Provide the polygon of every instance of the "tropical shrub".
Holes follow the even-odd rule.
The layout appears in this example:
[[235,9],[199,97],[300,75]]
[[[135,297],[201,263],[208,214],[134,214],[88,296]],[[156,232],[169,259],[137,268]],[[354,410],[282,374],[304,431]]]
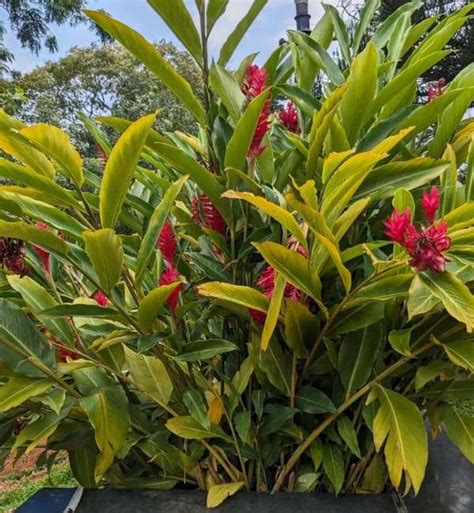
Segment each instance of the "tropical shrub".
[[[106,156],[101,178],[84,168],[81,157],[61,130],[44,124],[26,126],[3,113],[0,118],[2,146],[14,159],[0,159],[0,175],[10,183],[0,188],[0,253],[4,269],[0,292],[0,385],[1,439],[5,453],[43,447],[51,460],[58,451],[67,449],[74,474],[82,485],[170,489],[179,483],[208,490],[209,507],[241,489],[378,493],[390,487],[419,491],[428,459],[427,416],[433,438],[443,430],[472,463],[474,419],[460,404],[473,395],[474,263],[474,122],[465,115],[474,95],[474,66],[470,66],[428,100],[415,98],[417,78],[450,52],[443,48],[468,18],[472,5],[441,21],[411,25],[410,16],[419,3],[406,4],[383,24],[363,48],[361,42],[379,1],[367,1],[358,28],[350,34],[336,10],[330,5],[310,36],[292,31],[261,68],[248,56],[234,72],[225,69],[238,44],[266,2],[256,0],[225,43],[216,62],[209,65],[208,37],[228,2],[199,0],[200,31],[181,0],[148,0],[200,65],[206,87],[205,103],[198,100],[191,87],[140,34],[103,13],[90,11],[86,14],[146,65],[183,103],[200,126],[198,136],[152,130],[156,112],[135,121],[105,117],[87,123]],[[327,49],[335,33],[344,59],[336,65]],[[113,127],[122,135],[112,148],[98,123]],[[320,99],[311,95],[316,77],[322,78],[324,94]],[[70,182],[69,189],[58,186],[57,176]]]

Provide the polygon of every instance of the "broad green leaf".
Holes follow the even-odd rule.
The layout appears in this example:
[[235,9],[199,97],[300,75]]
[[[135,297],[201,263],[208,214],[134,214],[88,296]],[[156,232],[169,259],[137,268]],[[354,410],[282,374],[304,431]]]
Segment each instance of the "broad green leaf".
[[139,304],[138,313],[138,321],[140,326],[143,330],[148,331],[152,328],[154,322],[163,309],[168,298],[179,285],[179,281],[173,283],[155,288],[144,297]]
[[317,301],[321,309],[325,311],[325,306],[320,302],[321,287],[321,283],[317,274],[310,268],[308,259],[299,253],[272,242],[265,242],[263,243],[255,243],[253,244],[269,265],[284,277],[287,281],[312,298]]
[[422,416],[416,405],[405,397],[377,384],[375,389],[380,402],[380,407],[375,417],[373,425],[374,441],[376,450],[380,451],[385,441],[384,455],[391,481],[397,489],[400,485],[403,471],[405,471],[416,494],[419,490],[425,474],[428,457],[427,435]]
[[253,205],[278,222],[286,228],[289,232],[293,234],[301,245],[306,248],[307,244],[305,234],[292,214],[282,207],[262,197],[255,196],[254,194],[247,192],[226,191],[223,195],[223,197],[233,199],[241,199]]
[[311,386],[304,386],[296,393],[295,400],[296,407],[303,412],[313,414],[332,413],[336,410],[335,406],[329,397],[321,391]]
[[337,429],[340,435],[352,453],[359,458],[361,458],[361,454],[360,451],[356,432],[353,424],[347,416],[343,415],[337,419]]
[[235,429],[241,440],[245,443],[249,442],[248,437],[251,425],[251,414],[247,410],[243,412],[239,412],[235,414],[234,419]]
[[159,358],[137,354],[126,346],[124,347],[125,355],[125,359],[129,370],[132,383],[136,385],[139,390],[147,395],[161,403],[167,404],[171,397],[173,390],[173,385],[169,375],[164,365]]
[[4,340],[11,344],[18,350],[25,354],[26,358],[39,361],[50,369],[55,368],[56,356],[53,346],[49,344],[24,312],[16,305],[4,299],[0,299],[0,360],[18,375],[36,378],[41,378],[45,377],[44,373],[36,368],[26,359],[7,347],[4,342]]
[[410,286],[413,279],[413,273],[407,273],[383,278],[383,277],[357,290],[346,303],[344,309],[348,308],[367,301],[386,301],[397,298],[407,296],[409,291]]
[[470,463],[474,465],[474,417],[463,413],[454,408],[450,408],[444,418],[443,422],[445,426],[447,435],[451,440],[461,451]]
[[409,290],[409,295],[407,305],[408,314],[409,320],[418,315],[421,315],[430,311],[439,305],[440,305],[440,301],[430,291],[423,282],[420,275],[415,275]]
[[27,446],[23,454],[28,454],[36,447],[41,444],[44,444],[48,439],[57,429],[61,420],[61,417],[55,414],[49,414],[41,417],[25,427],[23,429],[17,437],[13,446],[12,451],[21,446]]
[[221,49],[219,56],[218,64],[225,67],[228,63],[246,33],[255,20],[267,3],[267,0],[254,0],[249,10],[239,22],[234,30],[227,38]]
[[354,201],[369,196],[373,200],[384,199],[393,196],[398,189],[403,188],[409,190],[413,190],[427,184],[444,173],[449,166],[449,164],[441,160],[436,160],[429,158],[419,157],[414,159],[405,161],[394,161],[376,168],[370,173],[353,196]]
[[334,489],[336,495],[339,493],[343,485],[345,472],[344,467],[344,459],[341,450],[334,443],[325,443],[322,448],[322,462],[324,471]]
[[392,330],[389,334],[388,339],[393,349],[397,352],[405,356],[410,354],[410,349],[411,329],[404,329],[402,330]]
[[347,64],[351,64],[351,57],[349,39],[349,35],[347,27],[340,15],[337,9],[332,5],[327,4],[323,4],[325,11],[331,18],[334,29],[335,34],[341,50],[342,55]]
[[171,185],[166,191],[162,200],[155,209],[149,221],[147,230],[141,243],[137,258],[136,269],[136,279],[139,284],[142,281],[150,259],[155,249],[157,241],[171,209],[175,202],[182,188],[188,177],[183,176]]
[[53,381],[45,380],[31,379],[23,377],[12,377],[7,383],[0,386],[0,412],[5,412],[22,404],[27,400],[45,393],[52,387]]
[[95,472],[97,482],[113,463],[114,455],[120,452],[124,446],[131,422],[128,407],[128,401],[124,391],[119,385],[116,385],[97,392],[92,395],[80,399],[80,405],[86,413],[95,431],[95,439],[97,446],[101,452],[101,456],[98,461]]
[[[57,301],[50,295],[48,291],[35,281],[26,275],[22,278],[16,275],[8,275],[7,279],[10,286],[21,295],[24,301],[35,315],[39,315],[41,311],[53,307],[57,305]],[[51,333],[62,341],[72,343],[73,339],[73,333],[71,327],[65,320],[59,319],[47,319],[45,318],[41,320]]]
[[248,154],[260,116],[265,103],[268,99],[269,91],[265,90],[260,95],[253,99],[247,107],[237,123],[233,134],[228,143],[225,155],[225,168],[234,168],[239,170],[243,169],[247,158]]
[[367,0],[364,4],[361,10],[360,15],[360,19],[355,32],[354,37],[352,44],[352,48],[354,53],[358,53],[359,48],[363,38],[373,18],[375,13],[380,6],[381,0]]
[[364,51],[357,56],[352,63],[348,86],[341,100],[340,107],[341,121],[348,139],[352,146],[356,141],[376,93],[377,87],[377,75],[378,55],[377,50],[373,43],[369,42]]
[[66,254],[68,250],[67,244],[60,238],[51,232],[40,229],[21,221],[15,222],[7,222],[0,219],[0,237],[5,237],[23,240],[23,241],[40,246],[44,248],[60,254]]
[[100,215],[101,223],[103,228],[114,228],[116,224],[128,190],[130,186],[140,155],[150,129],[155,119],[155,113],[141,118],[128,127],[126,131],[122,134],[112,150],[105,167],[100,190]]
[[443,344],[443,347],[450,360],[455,364],[467,370],[471,373],[474,373],[474,344],[472,340],[460,340],[447,344]]
[[260,347],[262,351],[266,351],[270,342],[278,322],[286,285],[286,282],[284,278],[277,273],[275,276],[275,284],[269,307],[262,332],[261,342]]
[[458,277],[451,273],[447,272],[441,273],[420,273],[419,277],[424,286],[428,288],[435,297],[441,301],[449,314],[456,319],[466,325],[466,329],[470,334],[474,329],[474,296],[469,289]]
[[26,166],[37,173],[52,178],[54,177],[56,171],[52,163],[40,152],[35,149],[24,139],[18,134],[11,131],[0,131],[0,149],[19,160],[21,162]]
[[387,476],[387,471],[382,458],[379,454],[375,454],[372,460],[365,471],[361,484],[357,491],[358,493],[371,494],[381,494],[384,490],[386,486]]
[[347,397],[362,387],[370,377],[375,360],[376,360],[381,338],[381,330],[380,323],[376,323],[346,335],[341,345],[338,357],[338,368],[340,377],[346,392]]
[[210,429],[206,429],[199,424],[192,416],[178,416],[167,421],[166,425],[167,429],[177,436],[187,440],[201,440],[211,438],[219,438],[228,441],[232,439],[218,426],[212,424]]
[[78,186],[82,185],[84,181],[82,166],[82,160],[79,154],[70,141],[69,137],[63,131],[56,127],[44,124],[31,125],[20,130],[20,134],[34,144],[39,150],[57,163],[59,167],[59,171],[70,179],[74,183]]
[[183,402],[191,416],[203,427],[206,429],[211,429],[211,424],[210,419],[208,415],[207,409],[202,396],[198,390],[192,389],[186,391],[183,397]]
[[266,414],[260,427],[259,433],[262,437],[266,437],[271,434],[275,433],[282,429],[286,423],[294,417],[295,413],[295,409],[290,407],[284,406],[277,404],[267,404],[264,410]]
[[79,317],[105,317],[103,318],[117,317],[118,313],[115,309],[104,307],[94,304],[68,303],[64,303],[41,311],[38,315],[48,318]]
[[183,0],[174,0],[171,2],[168,0],[147,0],[151,6],[160,16],[180,41],[194,57],[198,63],[202,64],[203,59],[202,50],[201,39],[190,13],[186,7]]
[[448,363],[441,360],[433,360],[425,366],[418,368],[415,378],[415,387],[418,392],[421,389],[428,383],[437,377],[444,373],[449,371],[451,367]]
[[356,201],[349,206],[335,221],[333,226],[333,230],[336,241],[339,242],[353,224],[358,217],[363,213],[370,202],[370,198],[366,197]]
[[[56,204],[70,206],[80,209],[80,205],[74,198],[71,193],[46,176],[40,175],[26,167],[17,164],[8,160],[0,158],[0,176],[15,183],[30,187],[37,191],[46,198],[53,198]],[[20,192],[23,188],[19,188],[20,190],[14,192]],[[43,201],[47,201],[45,198]]]
[[124,256],[122,240],[112,229],[106,228],[95,231],[87,231],[83,233],[83,237],[85,244],[85,250],[99,279],[99,282],[104,292],[109,293],[118,282],[121,276]]
[[273,386],[288,397],[291,397],[291,361],[283,352],[281,347],[277,339],[275,339],[265,352],[260,352],[258,359],[258,367],[263,371],[270,382]]
[[60,413],[65,403],[66,397],[66,390],[57,388],[52,391],[48,393],[48,394],[38,398],[37,400],[51,409],[56,415],[60,415]]
[[97,11],[85,10],[84,13],[94,21],[112,37],[120,43],[136,57],[167,86],[172,93],[184,104],[199,123],[204,127],[206,123],[206,115],[200,102],[193,92],[191,85],[180,75],[176,71],[173,67],[160,53],[154,45],[149,42],[140,34],[126,25],[108,16],[102,12]]
[[285,325],[285,342],[293,351],[297,357],[302,358],[307,355],[307,348],[315,341],[319,328],[319,322],[317,317],[310,312],[306,306],[299,302],[287,300],[286,305],[284,321]]
[[371,325],[375,323],[384,317],[384,302],[374,301],[372,302],[362,303],[347,311],[343,311],[338,315],[333,323],[329,333],[335,335],[352,332]]
[[397,24],[397,21],[406,13],[411,13],[420,7],[422,3],[421,0],[406,3],[402,5],[389,16],[385,20],[377,29],[372,39],[372,40],[378,49],[382,49],[390,38]]
[[400,212],[404,212],[405,210],[409,209],[412,214],[412,217],[416,207],[415,202],[412,194],[408,190],[403,188],[398,188],[395,193],[392,202],[392,206]]
[[264,294],[257,290],[249,287],[218,282],[209,282],[198,286],[198,293],[203,296],[212,298],[240,305],[244,307],[254,309],[266,313],[269,306],[269,300]]
[[230,0],[208,0],[207,7],[206,17],[207,23],[207,34],[209,35],[218,19],[224,14],[228,4]]
[[234,121],[237,121],[240,117],[243,106],[245,102],[245,97],[242,92],[239,84],[231,73],[222,67],[214,63],[213,63],[211,67],[209,79],[211,88],[218,96]]
[[244,482],[233,482],[224,484],[212,485],[209,489],[207,496],[207,500],[206,504],[207,508],[215,508],[222,504],[227,498],[232,496],[238,492],[244,485]]
[[225,340],[215,339],[210,339],[206,340],[203,340],[191,342],[185,345],[182,352],[174,358],[178,361],[190,362],[213,358],[214,357],[229,352],[235,351],[239,348],[234,344]]
[[402,51],[402,56],[406,54],[414,45],[414,44],[418,42],[420,38],[428,33],[430,29],[436,22],[439,18],[439,15],[427,18],[416,24],[411,27],[405,40],[404,45]]

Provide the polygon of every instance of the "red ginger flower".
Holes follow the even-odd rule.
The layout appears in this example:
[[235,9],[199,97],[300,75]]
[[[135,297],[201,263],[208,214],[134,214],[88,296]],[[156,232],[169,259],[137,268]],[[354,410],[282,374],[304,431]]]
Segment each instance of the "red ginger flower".
[[248,157],[252,159],[258,157],[265,150],[265,146],[262,145],[263,140],[269,129],[270,125],[270,114],[271,116],[270,100],[266,100],[264,104],[260,115],[258,121],[250,147],[248,154]]
[[[49,274],[50,272],[50,267],[49,252],[36,245],[33,245],[33,249],[38,255],[42,264],[44,271]],[[38,228],[44,231],[48,231],[49,228],[48,225],[42,222],[37,222],[36,224],[37,228]]]
[[58,339],[54,337],[50,337],[50,341],[54,347],[55,346],[58,359],[61,362],[66,363],[68,359],[75,360],[79,359],[80,355],[72,349],[65,346],[63,342]]
[[406,230],[411,223],[411,213],[410,209],[406,209],[405,211],[401,213],[395,208],[391,217],[384,222],[384,224],[386,229],[385,233],[390,239],[399,244],[403,246],[405,241]]
[[300,129],[298,123],[298,114],[295,105],[290,100],[286,105],[284,109],[280,111],[279,116],[279,120],[287,130],[291,132],[296,134],[300,133]]
[[[179,274],[173,266],[169,266],[166,270],[161,276],[159,282],[160,285],[168,285],[178,280],[179,278]],[[174,313],[178,305],[180,293],[182,288],[181,284],[178,284],[168,298],[167,301],[168,306],[173,313]]]
[[215,231],[223,235],[226,233],[227,227],[225,221],[219,212],[209,199],[207,195],[203,194],[202,195],[192,197],[191,203],[194,221],[204,227]]
[[265,68],[261,68],[256,65],[250,65],[247,67],[246,74],[241,89],[244,95],[249,99],[254,98],[263,92],[266,86],[269,77],[268,73]]
[[167,220],[164,225],[159,236],[158,241],[158,246],[166,262],[171,266],[175,266],[176,252],[177,244],[171,221]]
[[446,79],[444,78],[440,78],[435,87],[433,84],[429,84],[428,91],[428,102],[432,102],[433,101],[437,98],[443,95],[444,90],[443,90],[446,85]]
[[22,277],[30,272],[24,263],[25,253],[25,249],[23,241],[15,239],[0,237],[0,265],[10,271]]
[[99,291],[101,290],[97,291],[94,297],[95,300],[98,305],[104,308],[107,307],[108,303],[108,299],[106,295],[101,291]]
[[425,216],[431,225],[434,222],[436,214],[439,208],[441,196],[437,187],[433,186],[430,192],[424,192],[420,203],[423,209]]

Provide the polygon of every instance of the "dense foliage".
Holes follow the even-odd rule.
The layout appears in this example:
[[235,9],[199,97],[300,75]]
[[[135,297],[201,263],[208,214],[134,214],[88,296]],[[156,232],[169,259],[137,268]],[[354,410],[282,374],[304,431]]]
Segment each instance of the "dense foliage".
[[[473,4],[422,31],[409,20],[418,3],[402,8],[362,46],[363,37],[380,2],[368,0],[356,31],[348,31],[336,9],[330,5],[310,36],[292,31],[261,68],[248,56],[235,72],[225,69],[236,48],[267,0],[257,0],[227,39],[216,62],[210,66],[206,43],[227,2],[196,0],[201,23],[198,31],[182,0],[148,0],[195,59],[203,74],[205,99],[139,33],[100,12],[86,13],[170,88],[200,126],[197,136],[151,129],[160,113],[151,113],[133,122],[112,116],[86,121],[105,157],[101,180],[89,171],[65,133],[46,123],[29,126],[3,113],[0,117],[2,149],[17,160],[0,159],[0,176],[11,184],[0,187],[0,255],[4,269],[0,292],[0,440],[7,451],[28,451],[42,445],[51,460],[59,450],[68,450],[74,475],[84,485],[169,489],[180,483],[208,490],[208,506],[215,506],[240,489],[379,493],[389,487],[419,491],[428,459],[428,438],[423,417],[429,417],[432,437],[444,431],[472,463],[474,419],[459,403],[472,397],[474,306],[474,122],[464,115],[474,95],[474,66],[468,66],[424,104],[415,104],[418,77],[446,56],[445,45],[467,20]],[[344,58],[340,68],[326,51],[335,34]],[[96,123],[115,128],[121,136],[113,146]],[[317,75],[323,80],[323,96],[319,101],[310,94]],[[58,186],[57,177],[70,181],[69,190]]]

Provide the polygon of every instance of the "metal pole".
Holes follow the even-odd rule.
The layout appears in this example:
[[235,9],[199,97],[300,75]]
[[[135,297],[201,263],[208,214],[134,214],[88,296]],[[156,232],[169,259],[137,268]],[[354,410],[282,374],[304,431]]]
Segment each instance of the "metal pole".
[[309,13],[309,0],[294,0],[296,7],[296,14],[295,18],[297,26],[297,30],[304,32],[308,34],[311,32],[310,23],[310,19],[311,17]]

